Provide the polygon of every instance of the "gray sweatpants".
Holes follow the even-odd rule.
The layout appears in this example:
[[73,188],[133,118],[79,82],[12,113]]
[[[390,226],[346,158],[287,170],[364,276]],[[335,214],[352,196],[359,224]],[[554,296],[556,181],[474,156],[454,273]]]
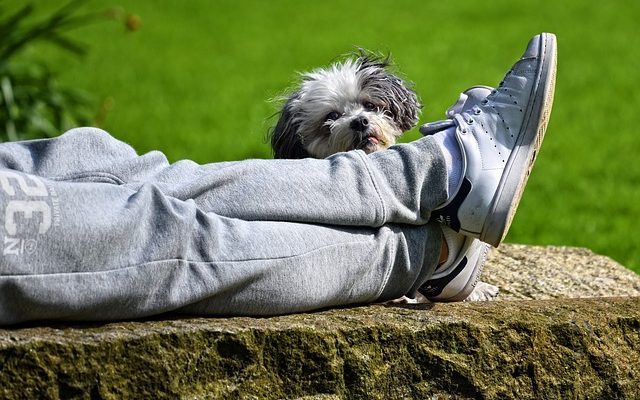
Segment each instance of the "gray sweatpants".
[[80,128],[53,139],[0,144],[0,325],[42,319],[105,320],[143,317],[171,311],[207,315],[271,315],[312,310],[327,307],[387,300],[414,292],[434,271],[440,251],[442,230],[436,223],[428,223],[430,211],[446,200],[446,174],[441,150],[429,137],[366,156],[361,150],[342,153],[323,160],[252,160],[201,165],[186,160],[170,164],[160,151],[138,156],[132,148],[97,129]]

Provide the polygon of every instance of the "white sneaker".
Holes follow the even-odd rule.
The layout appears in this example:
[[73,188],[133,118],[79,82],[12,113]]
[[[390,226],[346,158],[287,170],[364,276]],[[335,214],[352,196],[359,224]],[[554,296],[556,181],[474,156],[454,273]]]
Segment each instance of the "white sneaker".
[[542,33],[531,40],[524,54],[506,75],[499,87],[479,103],[451,116],[457,128],[456,136],[461,149],[463,164],[463,177],[450,199],[432,214],[432,218],[465,235],[479,238],[483,242],[498,246],[506,235],[542,141],[552,107],[556,70],[556,39],[554,34]]
[[447,302],[462,301],[468,298],[473,291],[477,284],[491,247],[475,238],[466,236],[455,260],[448,267],[441,269],[437,269],[433,275],[417,290],[431,301],[438,302]]
[[[479,301],[490,300],[496,297],[499,291],[497,287],[478,281],[482,271],[487,254],[490,250],[490,246],[474,238],[466,237],[461,235],[464,241],[456,259],[448,268],[437,270],[434,274],[419,290],[419,294],[434,302],[471,301]],[[478,105],[491,94],[493,88],[486,86],[474,86],[462,92],[457,100],[446,112],[446,116],[450,118],[459,113],[471,110],[474,106]],[[424,124],[420,127],[420,131],[424,136],[436,134],[441,131],[455,126],[453,119],[448,119]]]

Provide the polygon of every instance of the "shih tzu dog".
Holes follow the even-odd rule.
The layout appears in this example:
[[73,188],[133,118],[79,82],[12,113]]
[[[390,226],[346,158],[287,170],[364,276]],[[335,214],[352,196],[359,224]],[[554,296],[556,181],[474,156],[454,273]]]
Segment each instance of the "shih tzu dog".
[[391,72],[389,56],[384,58],[360,51],[360,55],[337,63],[325,69],[318,69],[303,75],[300,87],[288,97],[275,127],[271,133],[271,143],[275,158],[323,158],[338,152],[360,149],[368,153],[387,148],[395,143],[398,136],[417,125],[421,105],[416,94],[407,83]]

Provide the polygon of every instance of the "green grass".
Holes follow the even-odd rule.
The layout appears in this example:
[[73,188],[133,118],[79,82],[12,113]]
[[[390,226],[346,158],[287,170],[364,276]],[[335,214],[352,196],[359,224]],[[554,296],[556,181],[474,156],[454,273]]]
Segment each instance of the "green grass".
[[[462,89],[475,84],[495,85],[534,34],[544,30],[558,34],[559,58],[556,100],[547,136],[507,241],[520,243],[583,246],[613,258],[640,272],[640,246],[635,225],[640,215],[640,130],[636,115],[640,106],[640,24],[640,3],[632,1],[586,2],[578,0],[506,1],[333,1],[177,1],[131,0],[118,2],[142,17],[142,30],[130,34],[111,24],[91,26],[75,33],[91,46],[90,55],[80,62],[42,48],[30,50],[28,56],[51,58],[63,72],[62,80],[114,101],[103,128],[142,151],[161,149],[173,160],[188,158],[201,162],[271,157],[264,139],[278,106],[268,100],[283,94],[296,78],[296,72],[322,66],[356,46],[392,53],[399,70],[414,83],[425,105],[421,121],[438,119]],[[93,1],[89,9],[111,6],[111,1]],[[413,140],[419,135],[412,131],[403,140]],[[62,2],[40,2],[45,8]]]

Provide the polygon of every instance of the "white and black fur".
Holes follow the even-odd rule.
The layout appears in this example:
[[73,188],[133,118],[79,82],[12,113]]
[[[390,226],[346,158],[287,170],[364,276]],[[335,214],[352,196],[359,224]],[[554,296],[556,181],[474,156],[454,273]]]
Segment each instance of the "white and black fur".
[[417,125],[421,106],[418,97],[408,84],[390,71],[390,60],[361,51],[359,55],[334,64],[325,69],[318,69],[302,75],[302,81],[298,89],[287,98],[277,124],[271,133],[271,143],[275,158],[324,158],[335,153],[357,149],[370,153],[393,145],[401,134]]

